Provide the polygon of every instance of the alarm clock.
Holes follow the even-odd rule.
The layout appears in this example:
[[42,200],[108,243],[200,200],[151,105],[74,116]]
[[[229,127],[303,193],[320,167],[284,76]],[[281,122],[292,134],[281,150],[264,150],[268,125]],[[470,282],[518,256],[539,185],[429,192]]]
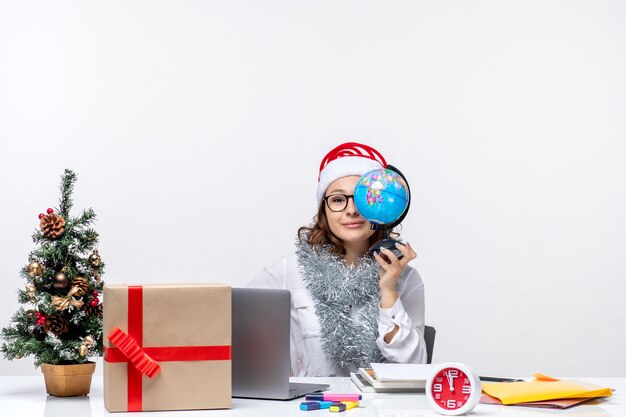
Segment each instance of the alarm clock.
[[445,415],[460,415],[470,412],[479,403],[482,392],[482,386],[478,375],[474,373],[470,367],[461,363],[448,362],[436,365],[429,376],[426,383],[426,394],[429,404],[438,412]]

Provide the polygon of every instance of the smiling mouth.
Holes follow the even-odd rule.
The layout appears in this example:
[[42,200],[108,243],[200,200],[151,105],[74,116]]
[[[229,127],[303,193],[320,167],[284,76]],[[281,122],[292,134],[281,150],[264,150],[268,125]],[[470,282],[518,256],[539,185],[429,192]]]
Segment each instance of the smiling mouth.
[[346,223],[342,225],[349,228],[357,228],[363,225],[366,222],[355,222],[351,223]]

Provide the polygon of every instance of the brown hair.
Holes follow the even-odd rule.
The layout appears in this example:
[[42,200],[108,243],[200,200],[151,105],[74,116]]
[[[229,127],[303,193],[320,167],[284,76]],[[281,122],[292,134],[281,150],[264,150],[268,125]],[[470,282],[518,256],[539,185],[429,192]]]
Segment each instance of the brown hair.
[[[309,244],[315,249],[322,247],[328,247],[331,252],[339,256],[344,256],[346,252],[341,240],[334,235],[330,228],[325,210],[325,201],[323,200],[319,206],[317,214],[313,219],[313,223],[309,226],[303,226],[298,229],[298,236],[299,240]],[[377,230],[369,237],[369,242],[370,246],[382,239],[383,231]],[[396,233],[389,233],[391,234],[400,236]]]

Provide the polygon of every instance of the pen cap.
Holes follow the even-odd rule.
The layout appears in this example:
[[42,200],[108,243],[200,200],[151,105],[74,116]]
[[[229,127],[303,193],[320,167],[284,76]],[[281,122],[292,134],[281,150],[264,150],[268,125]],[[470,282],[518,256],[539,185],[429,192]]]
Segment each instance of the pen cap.
[[302,402],[300,405],[300,409],[305,411],[318,410],[321,408],[320,403],[316,401],[308,401],[306,402]]
[[330,411],[333,412],[341,412],[346,410],[346,404],[344,404],[340,402],[337,402],[330,406]]
[[305,401],[300,404],[300,409],[306,411],[308,411],[328,408],[334,403],[330,401]]
[[358,402],[360,401],[343,401],[339,402],[334,402],[330,407],[330,411],[335,412],[339,412],[351,409],[351,408],[358,407],[360,403]]

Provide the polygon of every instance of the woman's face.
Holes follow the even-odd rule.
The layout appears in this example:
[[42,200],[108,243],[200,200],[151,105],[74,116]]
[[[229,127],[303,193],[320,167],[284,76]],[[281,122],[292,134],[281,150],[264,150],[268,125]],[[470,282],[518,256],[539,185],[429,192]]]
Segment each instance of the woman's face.
[[[353,197],[349,197],[346,208],[338,212],[332,211],[325,202],[325,211],[331,232],[344,243],[356,243],[366,241],[375,233],[370,228],[370,223],[357,211]],[[352,196],[356,185],[360,177],[358,176],[349,176],[338,179],[331,184],[326,191],[325,197],[336,195],[347,195]],[[332,203],[332,197],[327,202]]]

